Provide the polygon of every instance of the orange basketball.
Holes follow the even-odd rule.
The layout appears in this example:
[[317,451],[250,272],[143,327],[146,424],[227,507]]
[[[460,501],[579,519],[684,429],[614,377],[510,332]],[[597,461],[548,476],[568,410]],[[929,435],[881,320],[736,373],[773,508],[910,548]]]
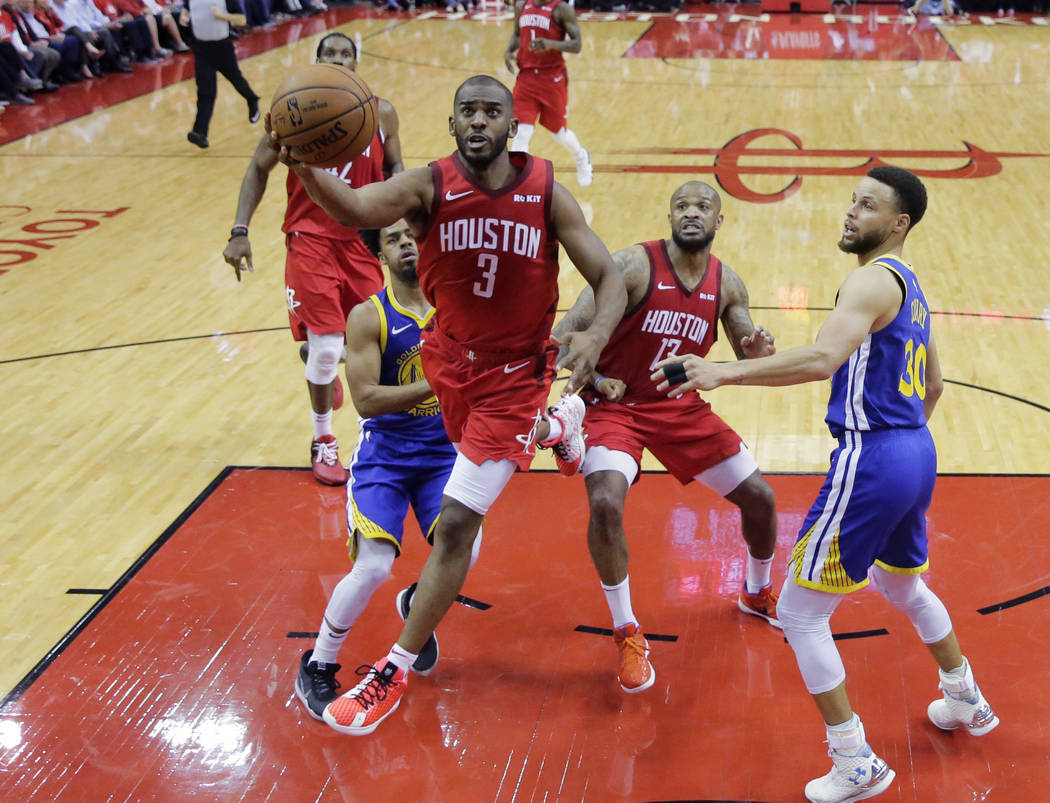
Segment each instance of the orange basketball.
[[374,138],[378,124],[377,99],[365,83],[353,72],[339,65],[315,63],[298,70],[287,78],[276,91],[271,107],[271,125],[281,144],[287,147],[293,158],[315,167],[337,167],[349,162],[364,152]]

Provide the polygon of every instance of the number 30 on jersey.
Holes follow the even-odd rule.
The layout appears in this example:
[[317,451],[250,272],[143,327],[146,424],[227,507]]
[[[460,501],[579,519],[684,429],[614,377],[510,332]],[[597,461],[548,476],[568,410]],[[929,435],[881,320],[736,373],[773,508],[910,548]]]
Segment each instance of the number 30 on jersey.
[[927,350],[925,344],[920,342],[916,348],[913,340],[909,339],[905,345],[904,368],[900,376],[898,389],[901,394],[906,397],[917,395],[920,400],[924,400],[926,395],[926,387],[925,374],[927,359]]

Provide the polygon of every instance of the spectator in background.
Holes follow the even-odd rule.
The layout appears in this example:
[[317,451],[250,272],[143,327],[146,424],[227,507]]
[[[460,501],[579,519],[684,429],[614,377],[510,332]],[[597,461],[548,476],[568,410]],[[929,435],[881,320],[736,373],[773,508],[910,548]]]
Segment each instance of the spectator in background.
[[[22,81],[21,70],[12,68],[7,59],[0,52],[0,96],[4,101],[18,105],[31,105],[36,103],[21,91],[20,85]],[[4,50],[3,45],[10,47],[9,43],[0,42],[0,51]]]
[[221,73],[247,102],[249,123],[256,124],[260,116],[258,97],[240,71],[231,33],[231,26],[245,26],[246,19],[238,0],[188,0],[180,15],[179,23],[194,54],[195,79],[197,88],[197,112],[193,128],[187,135],[187,140],[202,149],[209,147],[207,136],[217,94],[217,73]]
[[157,59],[152,55],[153,49],[152,39],[148,24],[142,15],[133,15],[122,10],[115,4],[114,0],[93,0],[96,8],[112,22],[119,24],[124,47],[132,60],[147,63],[151,63]]
[[48,0],[39,0],[42,4],[50,7],[50,11],[62,21],[65,32],[78,37],[84,43],[99,51],[101,55],[95,65],[107,72],[132,72],[128,56],[122,48],[121,23],[109,20],[90,0],[53,0],[53,4]]
[[[42,59],[23,44],[12,23],[4,13],[0,12],[0,60],[9,74],[15,76],[16,90],[23,93],[40,91],[45,89],[43,81],[36,77],[36,71],[27,60],[31,57]],[[49,92],[57,88],[57,84],[46,88]]]
[[146,6],[143,0],[113,0],[119,10],[135,18],[143,19],[148,29],[151,42],[150,57],[157,60],[164,59],[171,56],[173,51],[160,45],[158,26],[164,15],[171,21],[171,26],[175,27],[174,21],[169,14],[155,16]]
[[[66,33],[64,24],[51,8],[48,0],[26,0],[33,10],[30,24],[37,35],[45,34],[51,47],[58,50],[62,59],[61,67],[63,80],[68,81],[77,81],[94,77],[96,73],[89,65],[96,65],[97,60],[101,55],[101,51],[87,43],[73,33]],[[101,68],[96,74],[101,75]]]
[[58,51],[50,48],[46,41],[41,41],[39,37],[31,31],[20,9],[11,4],[0,5],[0,17],[4,20],[5,28],[11,32],[8,39],[28,66],[30,74],[42,82],[42,88],[47,91],[52,91],[58,88],[58,83],[50,80],[62,61]]

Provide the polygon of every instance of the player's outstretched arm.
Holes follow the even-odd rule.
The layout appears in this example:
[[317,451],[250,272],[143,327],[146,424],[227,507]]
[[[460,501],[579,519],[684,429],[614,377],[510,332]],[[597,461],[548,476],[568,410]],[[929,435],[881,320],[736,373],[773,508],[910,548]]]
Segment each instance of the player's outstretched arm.
[[[243,178],[240,189],[234,226],[248,226],[265,192],[269,174],[278,163],[278,155],[269,144],[269,135],[265,134],[259,142]],[[247,230],[243,234],[231,236],[223,253],[225,261],[233,267],[239,282],[242,270],[253,271],[252,252]]]
[[377,308],[370,298],[352,308],[348,319],[346,373],[348,387],[355,407],[359,415],[366,418],[408,410],[431,397],[433,393],[425,378],[406,385],[380,385],[382,353],[381,348],[381,325]]
[[433,193],[433,179],[429,168],[419,168],[399,173],[387,180],[352,189],[338,178],[322,170],[297,164],[294,168],[312,200],[341,225],[363,228],[381,228],[405,217],[416,236],[420,236]]
[[[675,398],[690,390],[710,390],[726,384],[781,386],[828,379],[876,326],[877,322],[895,314],[901,303],[901,290],[894,277],[884,269],[876,267],[861,267],[852,274],[840,289],[836,305],[821,328],[814,343],[782,351],[770,356],[722,364],[709,362],[694,355],[672,358],[659,362],[651,378],[659,383],[657,389],[667,391],[670,397]],[[685,381],[668,382],[666,367],[673,363],[681,364],[685,372]],[[673,368],[672,379],[677,370]]]
[[552,212],[555,234],[576,268],[586,279],[594,293],[594,313],[590,324],[583,330],[566,336],[562,343],[568,348],[558,361],[558,368],[570,368],[572,373],[567,386],[567,392],[577,391],[589,380],[599,357],[613,330],[622,317],[627,303],[627,294],[623,277],[604,244],[588,225],[576,200],[562,185],[555,183],[553,191]]
[[723,264],[721,295],[723,307],[720,315],[723,328],[738,360],[767,356],[775,353],[774,339],[771,333],[762,326],[755,326],[750,315],[749,306],[749,295],[743,281],[731,268]]
[[378,106],[380,127],[383,133],[383,169],[384,177],[387,178],[404,171],[399,133],[399,120],[395,107],[388,101],[381,98],[378,102]]

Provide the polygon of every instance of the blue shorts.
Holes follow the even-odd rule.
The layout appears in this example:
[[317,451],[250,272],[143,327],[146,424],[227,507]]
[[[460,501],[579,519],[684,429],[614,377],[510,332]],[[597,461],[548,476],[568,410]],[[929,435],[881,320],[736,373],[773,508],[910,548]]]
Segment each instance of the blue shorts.
[[352,560],[356,554],[356,540],[352,537],[355,530],[365,537],[391,541],[400,555],[404,520],[411,505],[420,529],[428,541],[432,542],[433,531],[441,507],[444,488],[456,458],[456,451],[448,441],[417,441],[398,434],[363,428],[351,459],[347,487],[347,521],[350,537],[348,544]]
[[790,559],[796,585],[836,593],[847,593],[866,586],[868,569],[874,564],[894,573],[919,574],[928,568],[926,517],[936,477],[936,449],[927,427],[912,429],[895,429],[866,432],[845,431],[831,457],[831,468],[817,498],[803,524]]

